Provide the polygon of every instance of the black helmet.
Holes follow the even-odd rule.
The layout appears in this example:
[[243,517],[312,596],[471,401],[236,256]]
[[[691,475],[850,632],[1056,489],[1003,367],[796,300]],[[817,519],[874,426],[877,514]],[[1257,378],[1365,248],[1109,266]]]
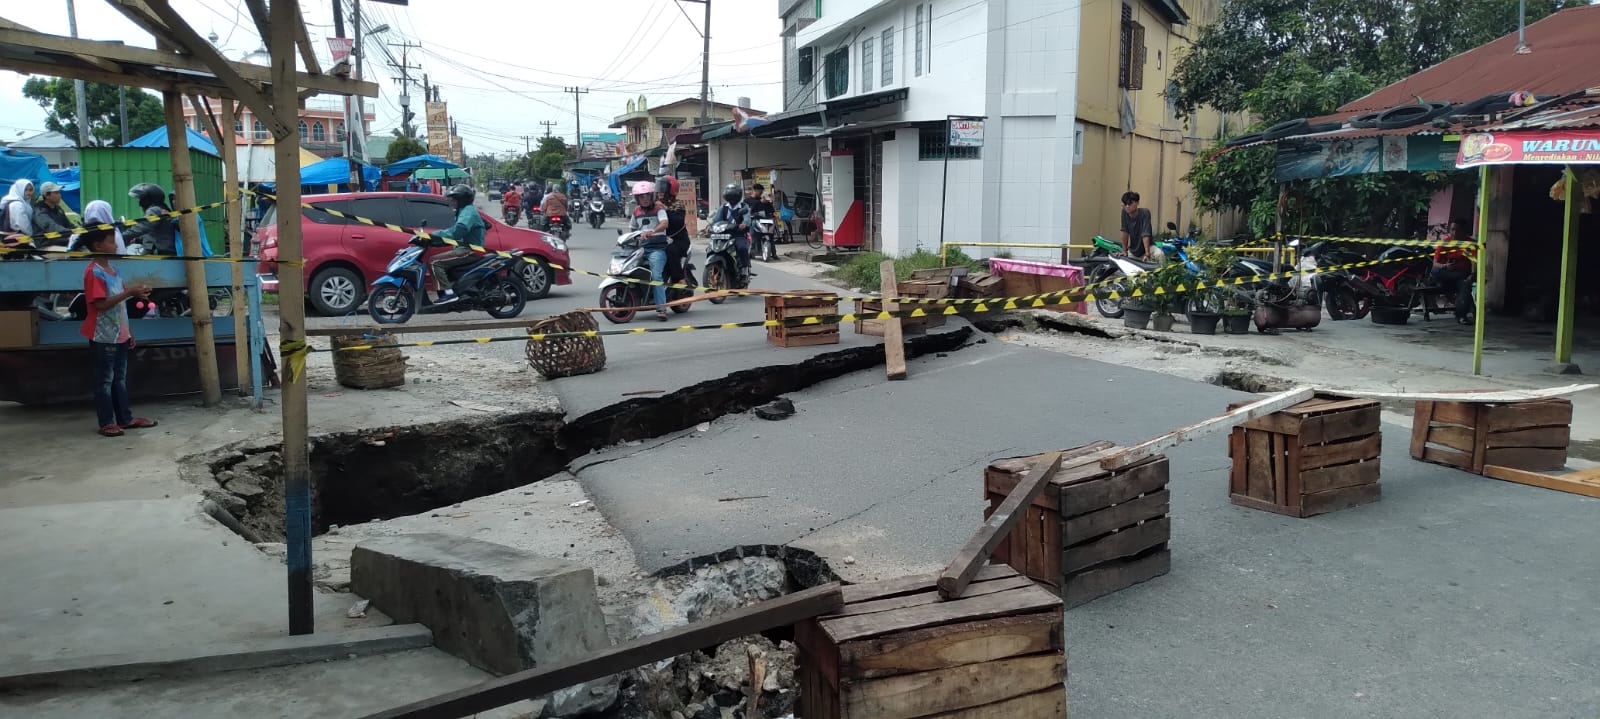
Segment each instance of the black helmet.
[[475,192],[473,188],[465,184],[458,184],[453,186],[446,192],[446,196],[458,202],[458,208],[469,206],[473,203],[475,196]]
[[159,185],[152,183],[140,183],[129,189],[129,196],[137,201],[140,210],[154,206],[164,206],[167,200],[167,192]]
[[724,187],[722,195],[723,199],[729,203],[734,203],[740,201],[744,193],[738,183],[729,183]]

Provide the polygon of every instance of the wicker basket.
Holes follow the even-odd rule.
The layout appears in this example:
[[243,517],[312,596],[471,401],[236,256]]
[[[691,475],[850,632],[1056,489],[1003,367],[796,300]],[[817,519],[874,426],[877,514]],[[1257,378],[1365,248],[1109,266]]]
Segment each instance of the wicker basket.
[[[332,336],[333,358],[336,380],[342,386],[358,389],[374,389],[405,385],[405,358],[399,347],[383,347],[396,344],[394,336],[386,334],[374,336],[357,335]],[[375,345],[376,349],[356,351],[339,351],[347,346]]]
[[[604,368],[606,360],[604,345],[601,336],[571,336],[529,341],[526,346],[526,355],[530,365],[545,378],[557,378],[598,372]],[[550,334],[598,331],[598,324],[589,312],[575,311],[541,320],[529,327],[529,334]]]

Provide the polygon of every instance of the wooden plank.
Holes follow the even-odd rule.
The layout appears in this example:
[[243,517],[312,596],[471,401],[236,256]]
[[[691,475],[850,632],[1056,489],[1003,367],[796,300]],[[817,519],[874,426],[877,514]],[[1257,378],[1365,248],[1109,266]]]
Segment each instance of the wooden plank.
[[1169,480],[1170,466],[1168,458],[1162,456],[1151,462],[1132,467],[1101,479],[1060,487],[1060,502],[1066,509],[1062,514],[1068,518],[1081,515],[1130,500],[1140,495],[1149,493],[1166,486]]
[[1300,505],[1290,506],[1239,494],[1231,494],[1230,499],[1234,504],[1249,508],[1297,517],[1302,516]]
[[1566,448],[1500,448],[1484,451],[1484,466],[1493,465],[1518,469],[1541,471],[1560,470],[1565,466],[1567,455]]
[[[936,590],[930,589],[928,591],[858,603],[848,604],[838,613],[829,617],[856,616],[903,609],[937,603],[945,600]],[[966,597],[981,596],[1031,586],[1032,580],[1025,576],[1013,576],[989,581],[974,582],[968,586],[962,596]]]
[[1569,400],[1550,400],[1548,401],[1515,403],[1487,407],[1487,416],[1484,422],[1485,429],[1490,432],[1545,426],[1570,425],[1572,417],[1572,407]]
[[1326,513],[1376,501],[1381,497],[1381,485],[1372,483],[1315,493],[1305,494],[1300,516],[1305,517]]
[[1450,402],[1440,401],[1433,403],[1433,422],[1459,425],[1471,427],[1477,423],[1477,405],[1465,402]]
[[1022,717],[1033,719],[1067,719],[1066,692],[1063,686],[1052,688],[990,704],[930,716],[928,719],[1016,719]]
[[[1019,478],[1027,472],[1033,461],[1043,455],[1032,455],[1025,457],[1004,458],[993,461],[986,467],[984,475],[986,492],[992,494],[1007,495],[1014,489]],[[1089,444],[1060,451],[1064,468],[1057,473],[1051,484],[1060,484],[1070,464],[1078,466],[1092,458],[1097,461],[1101,454],[1115,446],[1112,442],[1101,440]],[[1056,510],[1056,499],[1052,492],[1047,492],[1035,501],[1035,505]]]
[[[1041,574],[1044,563],[1045,547],[1043,537],[1044,511],[1030,505],[1022,509],[1024,516],[1019,526],[1010,533],[1014,544],[1020,550],[1020,557],[1024,565],[1023,574],[1031,576]],[[1059,526],[1059,519],[1050,522]],[[1054,550],[1059,551],[1059,543]]]
[[1315,399],[1288,409],[1287,412],[1298,412],[1308,414],[1322,415],[1359,409],[1381,409],[1381,404],[1376,400],[1365,398],[1342,399],[1320,398]]
[[1077,545],[1117,530],[1132,526],[1143,520],[1153,519],[1167,514],[1170,503],[1170,495],[1167,489],[1163,489],[1123,503],[1067,520],[1063,523],[1064,541],[1069,545]]
[[1242,427],[1235,427],[1229,437],[1230,447],[1229,455],[1231,460],[1230,477],[1230,493],[1240,494],[1245,492],[1247,479],[1246,464],[1247,451],[1245,445],[1245,436],[1246,430]]
[[1591,497],[1600,498],[1600,482],[1592,478],[1577,476],[1583,473],[1576,473],[1565,475],[1554,475],[1491,464],[1484,467],[1484,475],[1492,478]]
[[1101,466],[1107,469],[1118,469],[1154,456],[1183,442],[1198,438],[1271,413],[1313,397],[1314,390],[1308,387],[1301,387],[1264,398],[1229,412],[1181,428],[1137,445],[1101,461]]
[[1300,438],[1300,445],[1307,446],[1326,443],[1371,434],[1379,431],[1381,423],[1381,411],[1379,407],[1374,407],[1350,410],[1308,418],[1303,426]]
[[[1308,495],[1345,487],[1378,482],[1380,477],[1380,460],[1374,459],[1365,461],[1319,468],[1301,472],[1301,494]],[[1290,504],[1304,504],[1291,501]]]
[[1026,510],[1044,490],[1049,480],[1060,468],[1062,460],[1061,453],[1053,452],[1039,458],[1028,473],[1008,495],[1006,499],[957,553],[936,582],[940,593],[947,599],[959,597],[999,543],[1004,540],[1013,528],[1026,514]]
[[1288,465],[1286,448],[1287,444],[1287,436],[1279,434],[1271,434],[1272,444],[1271,464],[1273,472],[1272,476],[1273,494],[1279,502],[1294,503],[1288,491]]
[[843,675],[853,678],[870,679],[999,660],[1011,657],[1061,650],[1062,617],[1058,612],[1041,612],[1027,615],[1005,617],[918,630],[844,644],[840,649],[840,665]]
[[1414,414],[1410,446],[1410,454],[1415,459],[1422,459],[1431,425],[1434,403],[1427,401],[1417,402]]
[[[846,605],[898,595],[915,593],[931,590],[935,587],[938,575],[931,573],[907,576],[873,582],[844,586],[841,591]],[[981,568],[973,581],[981,581],[1019,576],[1013,568],[998,564],[991,564]]]
[[453,332],[465,332],[485,330],[513,328],[525,330],[538,320],[527,318],[515,318],[504,320],[479,320],[445,323],[410,323],[402,325],[369,325],[355,324],[344,326],[317,328],[309,328],[305,330],[307,337],[322,337],[373,334],[391,334],[396,335]]
[[1273,493],[1272,474],[1271,438],[1273,434],[1258,430],[1247,430],[1246,446],[1247,450],[1247,485],[1245,494],[1249,496],[1274,501],[1281,500]]
[[827,684],[829,693],[836,693],[839,680],[839,657],[840,649],[829,639],[815,619],[808,619],[794,624],[794,641],[798,652],[797,663],[799,667],[812,667]]
[[1042,520],[1041,528],[1042,536],[1039,549],[1040,557],[1037,572],[1029,575],[1033,579],[1044,582],[1051,586],[1059,586],[1062,572],[1060,567],[1061,549],[1063,545],[1062,524],[1058,514],[1046,513],[1041,510]]
[[1164,545],[1154,551],[1126,560],[1109,562],[1065,578],[1061,596],[1068,609],[1082,605],[1098,598],[1170,572],[1171,552]]
[[797,679],[802,689],[798,707],[807,719],[840,719],[839,694],[836,680],[831,686],[813,665],[814,661],[801,652],[797,657]]
[[[902,326],[900,318],[892,318],[884,321],[884,341],[887,378],[891,380],[902,380],[907,377],[907,373]],[[900,305],[893,301],[897,296],[897,286],[893,259],[886,259],[880,265],[880,290],[883,296],[885,311],[898,311]]]
[[1435,447],[1427,447],[1422,458],[1423,461],[1447,465],[1472,471],[1473,463],[1472,454],[1463,452]]
[[1474,450],[1476,432],[1474,428],[1457,426],[1435,426],[1428,432],[1428,442],[1466,452],[1470,452]]
[[1069,575],[1105,561],[1135,555],[1153,546],[1166,543],[1170,538],[1170,517],[1162,517],[1103,537],[1099,540],[1065,549],[1063,559],[1063,571]]
[[[1304,416],[1287,414],[1285,410],[1239,424],[1240,427],[1282,434],[1299,435]],[[1230,411],[1236,408],[1231,404]]]
[[1300,469],[1303,461],[1301,453],[1305,449],[1292,437],[1284,437],[1286,448],[1285,454],[1278,459],[1287,468],[1282,492],[1279,496],[1282,501],[1295,505],[1299,505],[1303,490],[1303,479]]
[[1485,446],[1489,449],[1508,447],[1565,448],[1570,445],[1570,425],[1539,427],[1527,429],[1498,432],[1492,432],[1487,435]]
[[1010,698],[1049,689],[1064,692],[1065,657],[1058,652],[897,676],[846,684],[842,688],[841,704],[844,716],[880,719],[910,719],[994,703]]
[[1600,387],[1600,384],[1576,384],[1564,386],[1532,390],[1489,390],[1437,392],[1379,392],[1371,391],[1339,390],[1340,394],[1383,400],[1459,402],[1516,402],[1561,397]]
[[839,343],[840,337],[838,331],[822,334],[776,337],[769,336],[770,341],[784,347],[797,347]]
[[466,716],[522,700],[542,696],[553,691],[696,650],[714,646],[736,638],[799,622],[842,608],[843,602],[839,584],[831,583],[731,611],[713,618],[629,641],[571,660],[515,673],[395,708],[366,715],[368,719],[429,719]]
[[1491,408],[1487,405],[1474,405],[1474,420],[1472,425],[1474,432],[1474,441],[1471,450],[1472,462],[1468,470],[1480,474],[1486,463],[1486,441],[1489,431],[1485,425]]
[[1036,586],[1030,586],[999,593],[959,599],[893,612],[850,617],[826,618],[821,620],[822,627],[837,644],[905,631],[960,622],[1039,611],[1060,607],[1060,601],[1054,594]]

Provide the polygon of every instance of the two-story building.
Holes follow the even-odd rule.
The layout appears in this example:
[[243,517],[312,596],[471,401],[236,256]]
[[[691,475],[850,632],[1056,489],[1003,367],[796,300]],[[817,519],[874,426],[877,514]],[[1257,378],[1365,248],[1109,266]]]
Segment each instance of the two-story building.
[[[344,156],[347,129],[346,116],[342,108],[335,103],[314,101],[298,111],[298,127],[301,147],[322,158]],[[271,134],[264,123],[259,120],[247,106],[239,105],[233,128],[243,146],[272,145]],[[183,106],[185,124],[199,132],[206,132],[206,121],[196,115],[192,106],[186,102]],[[207,98],[212,113],[220,113],[220,100]],[[362,120],[368,130],[376,115],[368,110]]]
[[[734,105],[712,101],[707,103],[707,121],[703,124],[700,119],[701,103],[698,98],[685,98],[660,106],[651,106],[646,97],[642,95],[636,99],[628,101],[625,112],[615,117],[610,127],[624,130],[625,138],[624,142],[625,154],[637,154],[661,147],[665,129],[688,128],[700,125],[734,120]],[[761,111],[751,110],[757,114]]]

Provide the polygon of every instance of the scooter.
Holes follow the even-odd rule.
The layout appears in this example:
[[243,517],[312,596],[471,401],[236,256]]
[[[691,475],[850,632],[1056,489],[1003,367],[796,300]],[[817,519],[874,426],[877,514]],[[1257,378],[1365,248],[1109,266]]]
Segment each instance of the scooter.
[[555,235],[564,241],[570,239],[571,233],[571,225],[570,218],[564,215],[549,215],[546,220],[546,232]]
[[503,208],[503,221],[510,226],[516,226],[520,219],[520,206],[514,205],[508,205]]
[[605,217],[605,202],[598,196],[591,196],[587,201],[585,207],[585,214],[587,222],[595,229],[600,229],[604,223]]
[[418,313],[429,314],[482,309],[495,319],[508,319],[520,315],[527,305],[521,284],[513,275],[513,266],[522,261],[522,250],[513,250],[503,256],[498,254],[485,255],[477,263],[460,270],[452,285],[455,295],[432,302],[427,295],[425,285],[428,269],[422,258],[428,241],[414,236],[405,247],[398,250],[386,269],[386,274],[372,283],[373,290],[368,300],[368,311],[373,320],[381,324],[402,324]]
[[[600,283],[600,304],[607,309],[601,312],[610,321],[617,324],[629,323],[635,316],[639,308],[650,304],[652,274],[646,260],[646,253],[640,241],[642,231],[622,232],[619,228],[617,242],[611,254],[608,277]],[[698,284],[693,274],[694,267],[685,256],[682,268],[683,282],[677,283],[692,287]],[[666,297],[669,302],[691,296],[692,290],[667,286]],[[690,310],[689,304],[669,305],[675,313],[684,313]]]
[[772,262],[778,260],[778,253],[776,249],[776,222],[770,213],[764,211],[753,214],[750,229],[753,251],[763,262]]
[[1363,261],[1364,257],[1356,253],[1336,248],[1326,241],[1321,241],[1306,249],[1301,256],[1312,258],[1320,272],[1312,278],[1313,285],[1318,293],[1331,319],[1336,321],[1365,318],[1370,312],[1373,298],[1357,293],[1353,285],[1354,276],[1348,269],[1328,270],[1324,268],[1346,265]]
[[[750,276],[749,269],[740,265],[733,237],[736,225],[727,221],[718,221],[711,224],[709,231],[709,244],[706,251],[706,263],[705,272],[706,286],[718,290],[744,289],[748,287]],[[715,304],[720,304],[728,298],[724,295],[710,299]]]

